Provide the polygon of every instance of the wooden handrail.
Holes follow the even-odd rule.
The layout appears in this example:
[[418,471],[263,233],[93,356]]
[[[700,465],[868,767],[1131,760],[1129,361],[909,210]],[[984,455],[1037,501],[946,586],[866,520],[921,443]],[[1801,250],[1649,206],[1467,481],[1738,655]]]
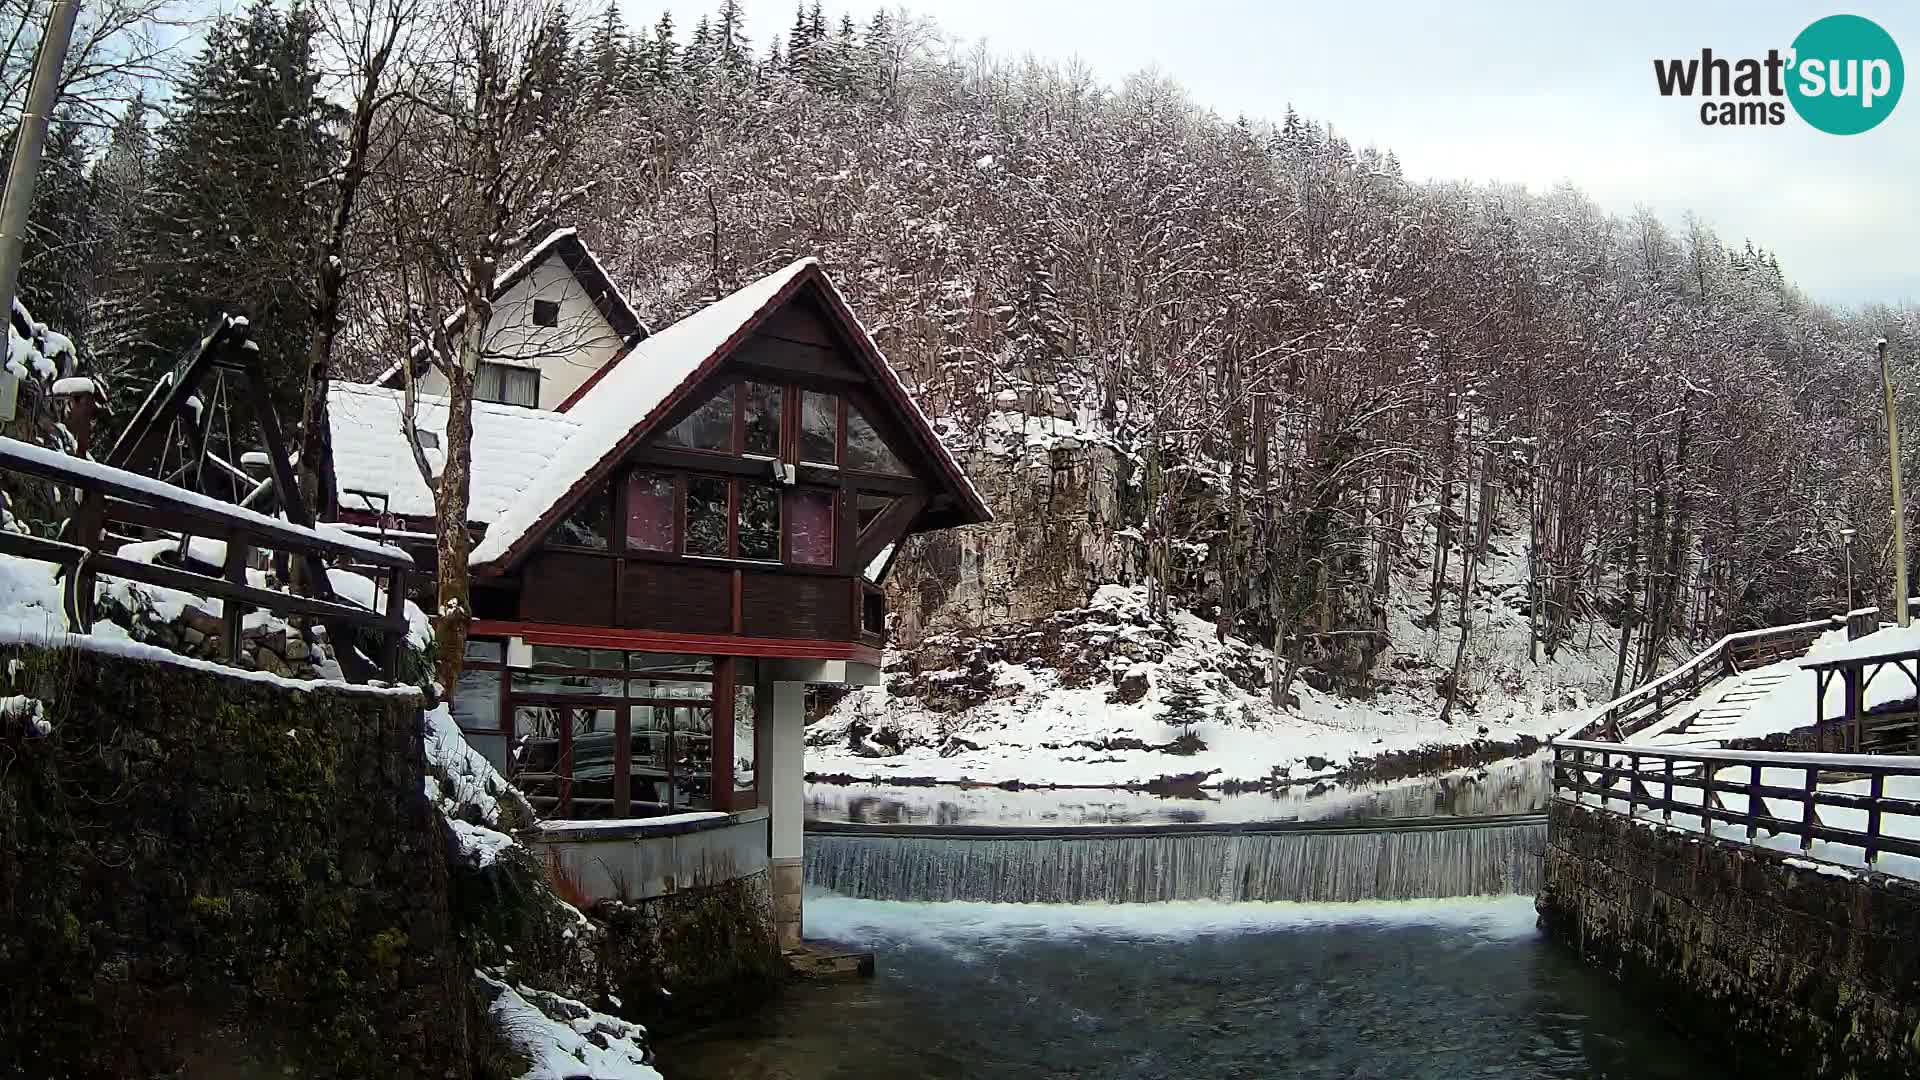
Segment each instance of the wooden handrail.
[[[229,661],[237,661],[243,617],[249,608],[316,618],[337,631],[334,642],[344,673],[359,679],[373,666],[388,679],[396,676],[407,629],[403,605],[412,559],[405,552],[339,531],[327,531],[284,521],[140,475],[0,436],[0,471],[29,475],[83,491],[68,541],[0,531],[0,553],[59,565],[68,571],[67,617],[75,633],[88,633],[92,622],[93,579],[103,574],[222,600],[224,610],[222,639]],[[387,575],[387,610],[375,611],[335,600],[329,588],[309,597],[260,588],[245,581],[249,554],[260,547],[304,558],[317,578],[325,578],[324,556],[352,563],[371,573]],[[224,541],[228,554],[217,574],[192,569],[132,560],[107,551],[106,523],[120,522]],[[357,660],[345,630],[371,629],[382,641],[373,665]]]
[[[1820,633],[1847,625],[1847,616],[1835,617],[1726,635],[1682,665],[1604,705],[1588,719],[1566,730],[1554,741],[1575,740],[1603,735],[1619,741],[1661,719],[1670,698],[1696,696],[1706,682],[1734,673],[1734,651],[1741,646],[1776,644],[1798,647],[1793,655],[1803,655]],[[1652,708],[1650,715],[1638,715],[1646,708]]]
[[[1888,815],[1920,819],[1920,800],[1887,795],[1887,777],[1920,777],[1920,756],[1793,753],[1643,746],[1581,740],[1564,740],[1553,743],[1553,794],[1608,813],[1622,813],[1614,804],[1623,802],[1628,819],[1658,812],[1663,823],[1671,823],[1675,814],[1699,817],[1702,834],[1712,837],[1714,824],[1743,827],[1749,841],[1761,832],[1797,838],[1799,851],[1811,854],[1814,841],[1859,848],[1869,868],[1883,851],[1920,859],[1920,839],[1886,831]],[[1821,789],[1826,774],[1852,774],[1869,782],[1866,794]],[[1866,812],[1865,828],[1854,828],[1821,816],[1821,810]],[[1764,775],[1764,770],[1798,771],[1799,782],[1787,787]],[[1781,817],[1768,800],[1794,803],[1798,815]],[[1744,778],[1723,779],[1721,773],[1745,771]]]

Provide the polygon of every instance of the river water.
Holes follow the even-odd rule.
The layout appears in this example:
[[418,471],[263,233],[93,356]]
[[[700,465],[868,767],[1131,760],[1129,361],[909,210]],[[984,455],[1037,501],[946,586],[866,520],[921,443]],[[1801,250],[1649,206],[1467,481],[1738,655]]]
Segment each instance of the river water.
[[1616,987],[1537,935],[1530,897],[1341,904],[1211,903],[1096,905],[925,904],[815,896],[806,901],[808,935],[876,951],[879,973],[870,981],[797,986],[765,1010],[658,1046],[659,1067],[668,1080],[905,1080],[1121,1078],[1306,1078],[1449,1080],[1474,1077],[1717,1080],[1728,1075],[1633,1006]]
[[1232,794],[1201,792],[1179,797],[1111,789],[1007,789],[950,785],[907,787],[872,784],[808,784],[806,790],[807,820],[882,824],[992,825],[1020,827],[1084,825],[1183,824],[1482,815],[1542,811],[1551,790],[1548,759],[1542,754],[1474,768],[1380,783],[1304,782],[1275,791]]

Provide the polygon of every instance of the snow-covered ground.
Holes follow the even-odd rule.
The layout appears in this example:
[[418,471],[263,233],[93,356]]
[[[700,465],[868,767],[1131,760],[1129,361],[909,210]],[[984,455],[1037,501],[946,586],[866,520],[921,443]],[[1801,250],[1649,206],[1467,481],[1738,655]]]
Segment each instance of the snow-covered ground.
[[[810,772],[885,783],[905,778],[953,783],[1125,786],[1200,773],[1208,786],[1283,778],[1294,780],[1334,774],[1352,760],[1389,752],[1555,733],[1609,694],[1618,635],[1603,624],[1562,646],[1552,660],[1528,661],[1525,543],[1492,546],[1476,597],[1464,678],[1471,701],[1443,725],[1438,680],[1451,664],[1458,626],[1451,617],[1453,598],[1433,631],[1419,625],[1427,604],[1414,567],[1394,591],[1386,613],[1390,645],[1374,664],[1376,690],[1369,698],[1347,698],[1295,681],[1296,708],[1274,709],[1264,691],[1228,674],[1263,669],[1270,654],[1263,646],[1233,638],[1219,643],[1211,623],[1177,608],[1164,626],[1146,618],[1145,588],[1102,585],[1082,612],[1062,613],[1052,626],[1072,660],[987,661],[899,678],[903,657],[889,657],[892,687],[854,691],[808,729],[806,766]],[[1169,715],[1183,688],[1191,698],[1191,755],[1165,749],[1189,729]],[[965,707],[953,708],[939,691],[942,682],[967,689]]]

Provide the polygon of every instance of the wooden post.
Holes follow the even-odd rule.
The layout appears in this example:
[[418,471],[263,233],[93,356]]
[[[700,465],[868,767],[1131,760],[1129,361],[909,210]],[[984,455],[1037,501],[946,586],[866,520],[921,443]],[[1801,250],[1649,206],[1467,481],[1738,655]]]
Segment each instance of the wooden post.
[[716,656],[713,661],[714,677],[711,708],[713,720],[710,760],[711,808],[730,812],[733,808],[733,756],[736,660],[730,656]]
[[1630,821],[1636,816],[1637,802],[1637,796],[1639,785],[1639,763],[1640,759],[1638,753],[1629,753],[1628,758],[1629,768],[1631,773],[1627,787],[1628,801],[1629,805],[1628,814]]
[[1712,837],[1711,825],[1712,819],[1711,807],[1712,785],[1714,780],[1712,762],[1702,759],[1700,763],[1700,772],[1702,787],[1701,807],[1703,836],[1711,841]]
[[[222,636],[227,662],[235,666],[240,665],[244,618],[247,613],[247,606],[232,598],[225,598],[223,602]],[[224,577],[230,582],[244,585],[250,548],[246,537],[236,531],[228,539],[223,569]]]
[[1748,808],[1747,837],[1750,841],[1755,837],[1757,829],[1757,820],[1761,813],[1762,806],[1759,793],[1760,779],[1760,765],[1756,763],[1750,765],[1750,776],[1748,790]]
[[[391,625],[382,634],[382,675],[390,681],[399,678],[400,658],[406,646],[407,635],[405,613],[407,574],[404,569],[395,566],[389,574],[389,588],[385,608],[385,615]],[[392,629],[392,625],[397,623],[400,629]]]
[[613,791],[613,816],[617,818],[627,818],[632,816],[631,795],[631,706],[622,705],[616,706]]
[[1878,853],[1878,844],[1881,834],[1881,802],[1883,795],[1885,774],[1877,771],[1871,776],[1869,796],[1868,817],[1864,851],[1866,864],[1870,867],[1875,865]]
[[1861,748],[1863,699],[1862,667],[1851,667],[1841,670],[1846,701],[1844,717],[1846,725],[1847,738],[1843,742],[1843,750],[1859,753]]
[[1667,756],[1664,760],[1664,768],[1663,821],[1670,822],[1672,815],[1674,776],[1674,759]]
[[1805,766],[1803,813],[1801,839],[1801,851],[1809,851],[1813,840],[1812,829],[1816,819],[1815,804],[1819,771],[1816,766]]
[[[94,615],[94,589],[96,578],[87,560],[83,560],[74,570],[71,582],[72,596],[68,614],[73,623],[70,629],[76,633],[90,633]],[[91,554],[100,554],[100,542],[104,519],[104,496],[97,491],[88,491],[83,497],[74,518],[76,542]]]
[[556,710],[559,722],[559,743],[556,767],[556,815],[564,819],[571,810],[573,768],[573,718],[575,710],[571,707],[563,707]]

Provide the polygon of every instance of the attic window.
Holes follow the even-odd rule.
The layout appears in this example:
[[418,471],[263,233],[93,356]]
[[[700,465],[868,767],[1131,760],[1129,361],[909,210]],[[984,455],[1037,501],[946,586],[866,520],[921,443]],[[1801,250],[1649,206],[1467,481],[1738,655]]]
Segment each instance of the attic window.
[[557,327],[559,322],[560,305],[557,300],[545,300],[535,299],[533,303],[532,317],[535,325],[543,327]]
[[481,361],[478,366],[474,388],[474,398],[479,401],[532,408],[537,406],[540,376],[538,369]]

